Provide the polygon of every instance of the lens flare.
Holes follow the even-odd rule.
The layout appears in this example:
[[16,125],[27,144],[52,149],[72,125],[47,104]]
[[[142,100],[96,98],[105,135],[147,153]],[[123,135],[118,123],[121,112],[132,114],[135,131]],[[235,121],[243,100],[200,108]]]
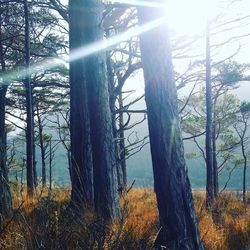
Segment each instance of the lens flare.
[[100,51],[105,50],[116,45],[120,43],[128,40],[134,37],[151,30],[159,26],[165,22],[165,18],[160,18],[155,20],[144,25],[132,28],[127,31],[112,37],[106,40],[99,41],[75,50],[70,53],[70,55],[69,62],[74,61]]
[[133,0],[107,0],[103,2],[106,4],[122,4],[134,6],[148,7],[157,8],[161,8],[165,5],[161,4],[163,3],[151,1],[134,0]]
[[[120,43],[128,40],[145,32],[147,32],[161,25],[165,22],[165,18],[160,18],[141,26],[134,27],[122,33],[109,38],[109,39],[98,41],[74,50],[70,53],[69,60],[65,60],[64,58],[51,58],[32,64],[29,69],[29,75],[35,74],[41,72],[45,70],[52,69],[65,64],[79,59],[101,51],[106,50]],[[21,68],[15,69],[10,72],[0,75],[0,85],[9,85],[14,81],[23,80],[27,75],[27,71],[25,67]]]

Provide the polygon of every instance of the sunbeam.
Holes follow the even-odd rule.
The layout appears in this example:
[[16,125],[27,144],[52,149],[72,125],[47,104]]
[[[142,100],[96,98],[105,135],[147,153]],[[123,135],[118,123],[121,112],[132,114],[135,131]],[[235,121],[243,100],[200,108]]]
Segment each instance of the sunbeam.
[[125,32],[112,37],[106,40],[99,41],[75,50],[71,52],[69,61],[74,61],[100,51],[105,50],[111,47],[127,40],[131,38],[139,35],[155,28],[159,26],[165,22],[165,18],[159,18],[142,26],[139,26],[132,28]]
[[[65,60],[64,58],[50,58],[37,63],[35,63],[30,66],[29,73],[30,75],[35,74],[44,70],[52,69],[60,65],[77,60],[81,58],[85,57],[103,50],[107,50],[107,49],[120,43],[128,40],[145,32],[147,32],[163,24],[166,20],[162,17],[146,24],[141,26],[134,27],[123,33],[114,36],[108,39],[99,41],[82,47],[74,50],[70,53],[69,60]],[[8,85],[12,82],[16,80],[22,80],[27,76],[27,72],[26,68],[19,68],[6,73],[0,76],[0,85]]]
[[161,8],[165,6],[165,5],[159,2],[150,1],[134,0],[106,0],[108,1],[103,1],[107,4],[122,4],[136,6],[148,7],[157,8]]

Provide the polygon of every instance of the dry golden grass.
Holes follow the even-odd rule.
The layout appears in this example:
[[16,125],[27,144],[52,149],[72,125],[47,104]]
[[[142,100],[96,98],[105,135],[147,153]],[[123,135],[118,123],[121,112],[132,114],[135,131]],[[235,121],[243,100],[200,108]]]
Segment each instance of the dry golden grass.
[[[155,196],[152,190],[140,188],[132,189],[126,196],[121,198],[122,214],[122,219],[109,226],[106,225],[92,214],[88,212],[80,218],[75,216],[67,217],[65,212],[70,196],[70,191],[67,189],[54,189],[53,193],[49,194],[48,190],[38,191],[32,200],[25,199],[24,192],[17,185],[13,189],[13,204],[16,210],[13,218],[0,236],[0,249],[20,250],[23,249],[131,249],[151,249],[154,241],[159,229],[157,208]],[[206,249],[211,250],[239,250],[245,248],[250,248],[250,206],[246,207],[232,194],[221,194],[217,201],[214,213],[208,213],[205,208],[204,204],[205,198],[203,192],[196,192],[194,195],[197,214],[202,238]]]

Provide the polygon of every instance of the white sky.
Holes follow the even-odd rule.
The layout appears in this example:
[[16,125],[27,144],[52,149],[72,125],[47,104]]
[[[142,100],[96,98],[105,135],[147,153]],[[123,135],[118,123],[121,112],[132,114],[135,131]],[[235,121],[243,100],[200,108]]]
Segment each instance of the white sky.
[[[208,0],[170,0],[169,8],[171,7],[173,11],[170,12],[169,25],[176,33],[181,35],[185,34],[190,37],[195,36],[202,36],[203,38],[197,40],[197,42],[193,45],[193,49],[190,49],[190,55],[198,54],[202,54],[202,56],[197,58],[191,59],[193,60],[205,58],[205,27],[208,14],[207,10],[213,10],[212,15],[210,12],[210,18],[212,19],[219,15],[221,16],[214,25],[216,26],[225,21],[234,20],[243,17],[248,17],[240,21],[226,25],[211,32],[211,34],[224,29],[224,32],[211,36],[211,44],[219,44],[226,41],[232,37],[246,35],[244,34],[249,34],[248,36],[233,40],[229,43],[215,50],[212,50],[212,61],[217,62],[227,58],[234,54],[240,46],[240,50],[232,59],[242,63],[250,63],[250,0],[239,0],[230,5],[231,0],[211,0],[208,2],[214,4],[213,8],[207,8],[206,3]],[[144,90],[144,85],[141,71],[133,78],[128,80],[126,84],[126,89],[136,89],[138,97]],[[175,68],[178,72],[184,72],[186,67],[190,61],[190,59],[180,59],[176,60],[173,60]],[[243,83],[237,92],[241,98],[250,100],[248,93],[250,89],[246,83]],[[184,92],[189,90],[192,86],[188,86]]]
[[[190,37],[195,36],[199,36],[203,37],[196,42],[193,46],[194,48],[190,50],[190,55],[197,54],[203,54],[200,58],[196,58],[191,60],[201,59],[205,59],[205,41],[204,36],[207,17],[208,17],[212,20],[219,15],[220,17],[215,24],[216,25],[222,23],[221,19],[227,21],[247,16],[249,17],[234,24],[230,24],[226,25],[221,28],[210,32],[213,33],[221,29],[225,31],[211,37],[211,44],[215,44],[222,43],[232,37],[239,36],[246,34],[250,34],[250,0],[166,0],[166,15],[170,28],[174,30],[177,34],[182,35],[184,34]],[[240,49],[233,59],[241,63],[250,63],[250,36],[237,40],[233,40],[228,44],[223,46],[218,49],[212,51],[212,61],[220,61],[230,56],[236,52],[240,45]],[[144,90],[144,86],[142,72],[138,72],[136,76],[128,80],[126,84],[126,89],[132,89],[136,90],[136,95],[141,95]],[[186,65],[190,62],[189,58],[185,60],[174,60],[174,66],[177,71],[185,71]],[[117,2],[122,1],[123,3],[127,1],[129,3],[137,1],[135,0],[112,0]],[[69,0],[61,0],[62,4],[67,4]],[[245,84],[243,88],[248,88]]]

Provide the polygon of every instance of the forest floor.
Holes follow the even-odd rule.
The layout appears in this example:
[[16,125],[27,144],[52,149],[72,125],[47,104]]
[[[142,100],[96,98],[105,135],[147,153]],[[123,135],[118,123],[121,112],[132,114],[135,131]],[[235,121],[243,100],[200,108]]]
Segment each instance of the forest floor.
[[[13,203],[15,210],[13,217],[10,221],[7,221],[4,229],[0,235],[0,249],[20,250],[25,249],[125,249],[133,250],[134,249],[152,249],[153,243],[159,230],[157,209],[155,196],[152,190],[143,188],[139,188],[131,189],[127,195],[121,198],[122,210],[122,219],[109,226],[105,225],[98,219],[89,212],[82,216],[70,216],[65,212],[70,198],[70,190],[61,188],[54,189],[53,193],[48,196],[48,191],[38,192],[33,200],[24,200],[18,186],[13,188]],[[235,193],[229,193],[221,194],[217,201],[216,208],[216,212],[212,214],[207,212],[205,208],[205,201],[204,192],[194,192],[195,205],[202,238],[206,249],[211,250],[238,250],[250,248],[250,205],[244,206],[241,200],[237,200]]]

